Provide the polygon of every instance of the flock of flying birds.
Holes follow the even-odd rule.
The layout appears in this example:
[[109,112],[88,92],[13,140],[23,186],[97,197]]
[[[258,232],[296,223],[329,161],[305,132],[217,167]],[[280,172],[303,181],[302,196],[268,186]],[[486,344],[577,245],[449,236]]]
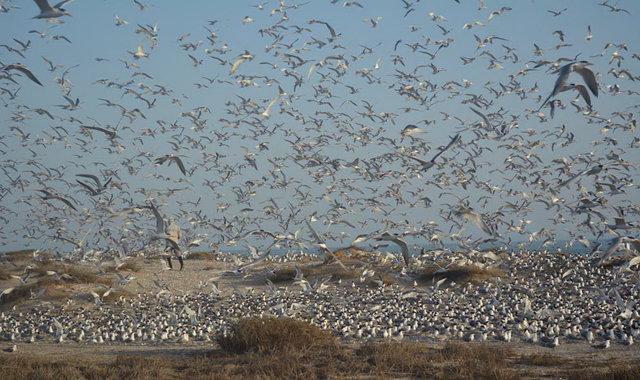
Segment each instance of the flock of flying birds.
[[[638,206],[636,104],[602,114],[590,94],[607,103],[626,104],[636,95],[638,56],[622,41],[611,41],[596,47],[597,31],[607,26],[571,25],[588,31],[584,38],[573,30],[549,30],[547,39],[558,38],[557,46],[511,45],[510,36],[488,33],[514,10],[506,6],[494,10],[482,0],[451,1],[451,16],[464,8],[483,18],[458,26],[430,10],[428,2],[397,0],[397,14],[370,17],[367,2],[325,0],[321,5],[289,0],[271,1],[248,8],[249,15],[239,20],[205,20],[201,26],[185,25],[182,36],[163,35],[163,25],[144,22],[149,8],[166,6],[133,1],[138,22],[115,16],[114,27],[128,30],[137,42],[107,58],[95,52],[95,80],[90,85],[99,102],[77,96],[75,73],[83,68],[64,58],[74,50],[74,35],[65,35],[65,26],[86,15],[69,16],[70,0],[51,5],[45,0],[35,0],[39,13],[33,31],[11,31],[30,40],[5,35],[0,66],[0,99],[4,105],[0,194],[0,231],[2,245],[34,244],[73,259],[91,261],[160,248],[152,242],[162,239],[170,250],[180,254],[193,247],[222,249],[248,242],[286,249],[320,248],[329,260],[336,260],[329,247],[369,242],[379,249],[392,242],[401,248],[404,264],[409,264],[411,245],[456,245],[463,253],[536,241],[546,248],[564,239],[586,246],[593,254],[611,255],[636,246]],[[371,35],[354,34],[330,19],[316,19],[304,10],[313,6],[329,7],[335,19],[360,16]],[[166,44],[181,50],[181,67],[165,73],[146,69]],[[32,93],[57,90],[62,104],[47,108],[22,102],[27,92]],[[605,2],[596,4],[610,21],[630,22],[629,11]],[[232,39],[234,28],[254,28],[262,50]],[[550,23],[571,24],[573,9],[541,10]],[[173,88],[169,77],[182,75],[199,80],[185,88]],[[0,2],[4,18],[30,3]],[[58,55],[44,58],[36,49],[43,43],[55,45]],[[97,73],[114,64],[119,75],[110,77]],[[465,78],[472,69],[487,73],[487,77]],[[376,34],[379,29],[393,25],[399,33]],[[169,234],[165,215],[173,215],[174,231]]]

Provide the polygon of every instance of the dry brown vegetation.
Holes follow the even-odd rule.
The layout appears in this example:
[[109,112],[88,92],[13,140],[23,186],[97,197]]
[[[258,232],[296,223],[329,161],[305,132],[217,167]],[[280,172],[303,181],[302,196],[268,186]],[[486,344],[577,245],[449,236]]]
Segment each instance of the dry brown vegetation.
[[613,363],[594,371],[594,368],[583,368],[578,370],[568,371],[566,377],[575,380],[635,380],[640,379],[640,365],[613,364]]
[[188,254],[186,257],[187,260],[213,260],[214,257],[212,253],[203,251],[196,251]]
[[[330,276],[332,280],[346,280],[358,277],[360,272],[343,268],[339,266],[320,264],[309,264],[311,265],[299,266],[306,279],[318,279]],[[279,283],[291,281],[295,278],[296,271],[294,266],[283,266],[269,275],[269,279],[274,283]]]
[[439,347],[417,342],[370,342],[355,347],[342,344],[329,332],[303,322],[281,318],[250,318],[238,322],[227,336],[218,336],[221,349],[198,349],[187,355],[179,349],[153,354],[143,351],[115,357],[108,355],[90,360],[74,356],[47,358],[22,353],[0,354],[0,372],[3,378],[16,379],[54,378],[59,379],[245,379],[249,378],[274,379],[358,378],[507,379],[543,377],[586,379],[640,379],[640,366],[621,363],[603,365],[590,359],[577,371],[574,363],[568,363],[550,355],[517,355],[507,346],[493,344],[449,343]]
[[557,366],[562,364],[564,360],[562,358],[545,353],[546,354],[541,354],[523,355],[518,359],[518,363],[527,365],[542,366]]
[[28,259],[32,257],[33,253],[36,250],[28,249],[23,249],[25,250],[12,251],[6,252],[4,253],[8,260],[11,261],[15,261],[19,260]]
[[[50,297],[64,296],[64,292],[59,291],[66,286],[74,284],[99,284],[109,286],[113,284],[113,278],[106,276],[101,276],[94,271],[76,265],[72,265],[56,262],[39,263],[35,268],[30,269],[30,272],[35,279],[24,285],[16,286],[12,292],[2,297],[0,301],[0,305],[14,305],[29,299],[32,293],[36,293],[42,289],[47,289],[47,296]],[[55,275],[48,275],[49,271],[55,272]],[[56,275],[60,277],[56,279]]]
[[453,265],[444,271],[438,272],[439,267],[435,266],[428,266],[424,268],[418,276],[418,280],[426,282],[435,280],[438,281],[444,278],[457,283],[478,282],[492,278],[505,276],[502,270],[495,268],[482,268],[476,265],[467,265],[463,266]]
[[5,281],[11,279],[10,274],[6,269],[2,268],[0,268],[0,281]]

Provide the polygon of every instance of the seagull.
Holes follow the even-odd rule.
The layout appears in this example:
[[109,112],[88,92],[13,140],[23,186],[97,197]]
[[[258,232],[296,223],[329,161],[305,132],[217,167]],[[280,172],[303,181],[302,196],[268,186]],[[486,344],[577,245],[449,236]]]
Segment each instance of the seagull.
[[582,96],[589,107],[590,109],[592,106],[591,99],[589,93],[584,85],[571,83],[561,86],[557,93],[568,91],[571,90],[577,90],[581,96]]
[[446,146],[439,148],[441,150],[433,156],[431,160],[427,161],[411,155],[407,155],[407,157],[414,160],[418,162],[422,165],[422,170],[427,170],[434,166],[436,159],[446,152],[448,150],[456,143],[460,141],[460,134],[456,134]]
[[155,159],[155,163],[159,165],[160,165],[164,164],[167,160],[168,161],[170,166],[171,162],[175,162],[178,166],[183,175],[186,175],[186,170],[184,164],[181,159],[177,156],[172,154],[168,155],[166,155],[162,157]]
[[1,70],[0,68],[0,72],[12,70],[17,70],[23,73],[31,80],[37,84],[41,86],[43,86],[42,84],[28,68],[21,64],[17,63],[15,64],[11,64],[4,66]]
[[16,351],[17,349],[17,345],[14,344],[14,345],[8,348],[2,350],[5,352],[7,352],[11,353]]
[[480,228],[484,232],[492,236],[498,236],[496,232],[485,222],[481,215],[475,212],[470,207],[460,206],[454,213],[455,215],[463,218],[468,221],[470,221]]
[[45,189],[37,189],[35,190],[42,193],[45,195],[40,195],[41,200],[51,200],[56,199],[64,203],[75,211],[77,212],[78,211],[74,205],[67,199],[60,195],[54,194],[49,191]]
[[166,233],[165,224],[164,220],[157,208],[152,202],[149,207],[153,212],[156,219],[156,230],[150,234],[150,241],[159,240],[165,240],[175,251],[179,251],[179,247],[178,242]]
[[95,196],[100,194],[106,190],[108,186],[112,179],[111,176],[103,185],[97,176],[89,174],[79,174],[75,176],[82,177],[92,179],[95,183],[97,187],[94,188],[88,184],[77,179],[76,182],[88,190],[91,196]]
[[600,349],[605,349],[610,347],[610,339],[609,341],[608,339],[603,342],[599,344],[592,345],[593,348]]
[[589,62],[585,61],[580,61],[576,62],[573,62],[564,66],[555,72],[560,74],[556,81],[553,89],[550,95],[547,97],[538,110],[539,111],[552,97],[556,96],[559,92],[568,90],[565,89],[566,83],[571,73],[575,72],[582,76],[590,91],[597,97],[598,95],[598,85],[594,74],[587,66],[593,65]]
[[401,135],[404,136],[409,136],[412,134],[418,133],[422,133],[427,132],[413,124],[409,124],[402,130]]
[[56,18],[67,15],[67,16],[71,16],[71,14],[61,7],[74,0],[65,0],[60,2],[52,7],[49,4],[47,0],[34,0],[38,6],[40,10],[40,14],[32,18],[43,19]]
[[390,234],[385,232],[380,235],[375,237],[375,240],[382,241],[389,241],[394,243],[400,247],[405,267],[409,265],[410,261],[408,246],[406,242],[396,236]]
[[582,171],[566,180],[561,182],[556,188],[556,190],[557,190],[567,185],[573,181],[577,178],[583,175],[594,175],[599,173],[604,169],[604,165],[600,164],[598,164],[591,168],[588,168]]

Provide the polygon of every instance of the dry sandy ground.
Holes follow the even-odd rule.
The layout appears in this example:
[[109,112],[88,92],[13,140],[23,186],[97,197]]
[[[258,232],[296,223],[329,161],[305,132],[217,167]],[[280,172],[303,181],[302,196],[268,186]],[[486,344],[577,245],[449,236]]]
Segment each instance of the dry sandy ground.
[[[200,283],[212,280],[218,283],[222,295],[232,292],[247,292],[251,287],[261,292],[269,269],[276,267],[277,263],[266,263],[261,267],[253,269],[248,277],[228,274],[238,265],[211,260],[185,260],[184,270],[163,270],[163,265],[158,257],[132,259],[137,271],[120,271],[124,275],[132,275],[136,277],[125,285],[114,285],[114,289],[123,294],[134,295],[141,292],[157,293],[160,289],[155,283],[165,284],[175,294],[197,291]],[[19,344],[18,352],[12,353],[0,352],[0,355],[23,355],[59,360],[68,357],[79,357],[98,362],[106,362],[120,355],[133,355],[183,357],[204,354],[218,349],[217,344],[210,342],[193,342],[186,344],[109,344],[49,343]],[[562,359],[564,368],[579,368],[581,363],[588,363],[589,367],[601,365],[605,367],[611,363],[626,364],[640,363],[640,344],[625,346],[617,344],[606,350],[596,350],[586,343],[562,344],[554,349],[518,343],[505,343],[495,342],[489,344],[509,347],[515,355],[524,356],[539,354],[548,354]],[[36,300],[26,300],[20,303],[2,306],[2,311],[14,306],[18,310],[26,310],[35,305],[46,303],[59,304],[66,303],[71,307],[94,307],[89,291],[103,292],[107,287],[100,284],[67,284],[51,286],[47,294]],[[10,262],[1,264],[5,274],[23,275],[25,266],[31,263],[30,254],[12,258]],[[107,272],[98,277],[117,279],[108,263],[98,267],[92,266],[87,267],[92,273]],[[539,376],[554,376],[557,367],[541,367],[535,371]],[[19,286],[18,279],[11,278],[0,281],[0,289]],[[424,342],[427,346],[434,349],[442,347],[443,342]],[[357,347],[360,342],[344,341],[345,345]],[[344,286],[350,285],[352,281],[346,280]],[[294,284],[288,283],[284,285],[294,288]],[[3,346],[8,347],[10,342],[3,342]]]

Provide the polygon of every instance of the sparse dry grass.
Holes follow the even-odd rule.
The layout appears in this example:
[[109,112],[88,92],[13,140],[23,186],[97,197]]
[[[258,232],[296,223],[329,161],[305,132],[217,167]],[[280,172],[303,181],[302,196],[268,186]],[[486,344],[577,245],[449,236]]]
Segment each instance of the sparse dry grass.
[[433,357],[436,361],[444,364],[437,375],[438,378],[449,379],[447,378],[470,379],[516,379],[521,378],[514,371],[509,368],[509,361],[513,354],[511,350],[505,347],[485,344],[476,344],[448,343]]
[[551,355],[548,352],[543,354],[539,354],[523,355],[517,360],[518,363],[527,365],[540,366],[557,366],[562,364],[565,360],[559,357]]
[[[543,355],[515,355],[510,349],[494,344],[457,343],[435,348],[431,345],[417,342],[369,342],[355,348],[337,344],[304,346],[279,345],[272,349],[251,349],[241,353],[225,350],[204,348],[187,354],[179,348],[165,351],[142,351],[115,357],[110,355],[88,358],[74,356],[40,356],[18,352],[10,354],[0,353],[0,377],[10,379],[184,379],[297,379],[338,378],[384,379],[397,378],[471,379],[567,378],[572,379],[640,379],[640,365],[615,362],[605,364],[586,357],[577,371],[574,364],[563,360],[558,362]],[[259,327],[271,330],[274,324],[280,326],[290,326],[288,321],[278,322],[274,319],[263,319]],[[525,357],[533,361],[524,367],[520,363]],[[307,331],[308,327],[296,326],[295,331]],[[258,321],[252,319],[252,329]],[[239,323],[237,327],[246,325]]]
[[633,365],[614,363],[606,366],[602,366],[598,368],[583,368],[576,370],[567,371],[566,378],[577,380],[636,380],[640,379],[640,365]]
[[372,373],[382,377],[388,374],[408,374],[420,378],[434,377],[434,367],[430,356],[430,350],[425,345],[418,343],[370,343],[365,344],[361,349],[357,351],[358,356],[365,358],[367,363],[372,367]]
[[475,265],[468,265],[464,266],[452,265],[445,271],[437,272],[438,268],[437,266],[426,266],[418,275],[418,280],[426,282],[435,280],[437,281],[445,278],[450,281],[453,281],[457,283],[476,282],[480,282],[484,280],[497,277],[501,277],[505,275],[503,271],[497,268],[485,269]]

